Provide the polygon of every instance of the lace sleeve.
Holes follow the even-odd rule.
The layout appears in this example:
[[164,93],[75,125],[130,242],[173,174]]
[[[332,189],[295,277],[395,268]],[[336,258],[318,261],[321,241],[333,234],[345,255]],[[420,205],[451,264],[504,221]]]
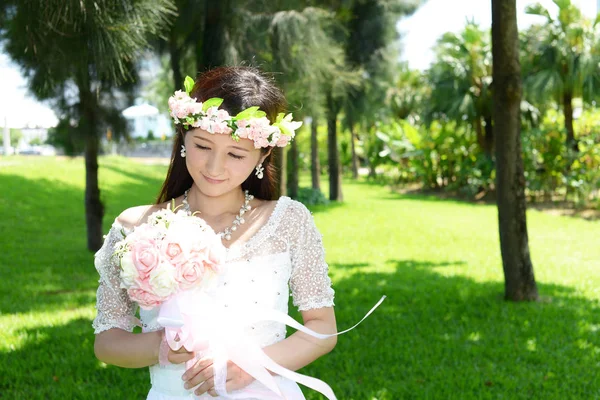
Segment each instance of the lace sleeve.
[[115,243],[124,238],[121,227],[116,222],[111,228],[105,239],[103,246],[95,255],[95,266],[100,276],[99,285],[97,292],[97,315],[93,322],[94,333],[97,334],[103,331],[113,328],[119,328],[128,331],[132,331],[136,323],[135,313],[137,308],[137,304],[130,300],[125,290],[120,288],[120,283],[119,268],[116,258],[113,254]]
[[291,229],[290,236],[290,247],[292,266],[292,272],[290,280],[290,286],[293,298],[293,304],[301,311],[334,306],[334,291],[331,286],[331,281],[328,275],[328,266],[325,260],[325,254],[321,235],[316,226],[309,210],[301,203],[295,202],[289,208],[290,218],[289,225]]

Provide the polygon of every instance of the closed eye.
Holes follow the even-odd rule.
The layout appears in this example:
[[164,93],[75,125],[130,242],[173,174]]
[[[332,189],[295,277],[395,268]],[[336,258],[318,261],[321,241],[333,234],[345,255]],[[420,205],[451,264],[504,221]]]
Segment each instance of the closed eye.
[[[237,155],[233,153],[229,153],[229,157],[230,156],[235,159],[240,160],[246,158],[243,156]],[[212,150],[208,147],[197,144],[195,144],[196,147],[201,150]]]

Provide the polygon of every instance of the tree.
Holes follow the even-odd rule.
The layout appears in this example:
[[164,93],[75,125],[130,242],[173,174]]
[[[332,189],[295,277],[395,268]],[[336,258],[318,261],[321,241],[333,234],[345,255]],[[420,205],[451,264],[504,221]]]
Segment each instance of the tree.
[[313,189],[320,191],[320,165],[319,161],[318,140],[318,121],[316,117],[312,117],[310,125],[311,133],[311,185]]
[[350,8],[350,17],[347,23],[349,34],[346,44],[346,55],[351,67],[362,72],[363,78],[357,87],[349,90],[347,99],[344,103],[345,125],[350,133],[350,141],[352,173],[354,178],[358,178],[358,159],[355,142],[358,138],[357,128],[367,132],[370,126],[389,117],[387,98],[387,94],[395,79],[398,51],[395,43],[398,38],[396,24],[400,15],[412,13],[420,2],[407,0],[387,0],[365,1],[358,0],[353,2]]
[[428,78],[432,88],[426,112],[426,119],[428,123],[437,119],[453,120],[460,124],[468,123],[476,133],[477,141],[481,149],[490,157],[493,151],[492,108],[492,96],[490,88],[492,80],[489,34],[479,28],[477,24],[470,22],[460,34],[446,33],[438,41],[436,48],[436,60],[428,72]]
[[579,9],[569,0],[552,0],[559,9],[557,18],[553,18],[545,7],[538,3],[526,7],[527,13],[544,17],[547,22],[542,26],[533,26],[526,37],[528,49],[526,55],[533,67],[526,78],[526,87],[538,101],[548,98],[555,99],[557,103],[562,105],[567,135],[566,147],[578,153],[579,148],[573,125],[573,98],[582,97],[588,104],[597,99],[600,88],[600,37],[597,30],[598,19],[593,23],[584,17]]
[[73,111],[69,116],[77,119],[76,132],[85,142],[84,154],[86,171],[85,202],[87,229],[87,247],[93,252],[102,246],[102,220],[104,212],[98,182],[98,165],[99,139],[103,127],[114,121],[102,112],[102,103],[113,94],[113,90],[117,85],[135,78],[133,61],[147,45],[147,34],[158,34],[166,25],[169,17],[175,10],[170,0],[140,0],[95,2],[90,0],[78,1],[17,1],[7,1],[3,3],[2,37],[6,42],[6,51],[21,66],[29,80],[29,88],[40,99],[53,99],[59,103],[68,103],[68,97],[76,97],[69,108]]
[[[272,71],[285,78],[278,81],[286,95],[289,104],[302,106],[293,111],[296,120],[302,120],[306,115],[318,119],[322,114],[322,107],[324,99],[323,87],[331,81],[346,82],[346,69],[344,65],[343,48],[332,38],[333,32],[341,29],[333,13],[319,8],[309,7],[300,10],[279,11],[271,15],[269,26],[272,60],[271,65]],[[286,174],[286,153],[280,150],[276,153],[282,175],[281,179],[282,193],[286,190],[293,197],[298,191],[298,152],[297,145],[293,143],[289,151],[290,169]],[[296,133],[301,134],[304,129]]]
[[538,294],[529,249],[526,216],[525,183],[520,130],[520,108],[522,89],[516,9],[516,0],[492,0],[492,42],[494,91],[493,96],[493,115],[496,140],[497,200],[501,250],[505,280],[505,298],[512,301],[537,300]]
[[22,129],[10,128],[10,146],[14,148],[16,148],[23,137]]

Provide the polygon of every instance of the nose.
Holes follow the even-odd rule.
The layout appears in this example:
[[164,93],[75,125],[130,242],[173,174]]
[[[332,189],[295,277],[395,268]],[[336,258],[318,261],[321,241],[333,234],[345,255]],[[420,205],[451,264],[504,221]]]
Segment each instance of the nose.
[[216,178],[220,177],[223,173],[225,168],[224,169],[225,158],[216,152],[209,152],[211,153],[208,158],[206,164],[206,171],[211,178]]

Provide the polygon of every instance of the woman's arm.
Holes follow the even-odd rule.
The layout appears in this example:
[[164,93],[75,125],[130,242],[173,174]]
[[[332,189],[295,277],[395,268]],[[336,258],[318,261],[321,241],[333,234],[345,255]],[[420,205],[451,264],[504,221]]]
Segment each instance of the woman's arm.
[[98,359],[104,363],[127,368],[138,368],[150,366],[158,363],[158,354],[162,336],[162,331],[151,332],[135,334],[118,328],[114,328],[102,332],[96,335],[94,347],[95,354]]
[[[317,359],[333,350],[337,342],[336,336],[326,339],[321,339],[315,338],[300,331],[297,331],[284,340],[264,348],[263,349],[266,354],[278,364],[288,369],[295,371],[309,364]],[[335,316],[333,307],[322,308],[301,312],[304,322],[304,326],[318,333],[327,334],[337,333]]]
[[[98,359],[104,363],[126,368],[141,368],[157,364],[159,361],[159,353],[163,336],[163,330],[151,332],[135,334],[118,328],[113,328],[96,335],[94,347],[95,354]],[[169,348],[167,356],[168,361],[174,364],[183,363],[193,358],[194,354],[186,351],[183,347],[176,352]]]

